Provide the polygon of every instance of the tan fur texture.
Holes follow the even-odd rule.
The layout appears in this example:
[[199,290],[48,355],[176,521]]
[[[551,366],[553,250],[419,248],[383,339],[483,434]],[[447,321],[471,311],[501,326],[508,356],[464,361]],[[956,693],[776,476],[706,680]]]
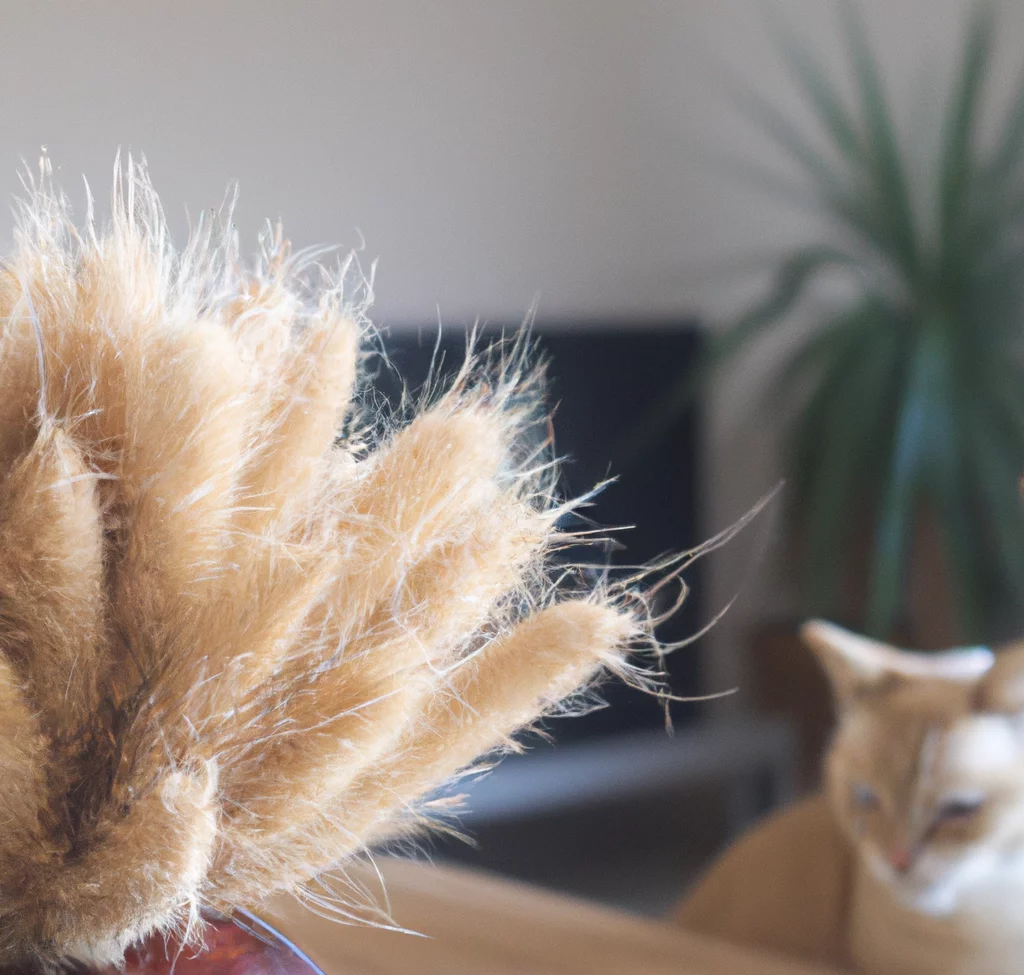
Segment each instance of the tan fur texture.
[[817,796],[786,807],[734,842],[672,912],[672,919],[687,929],[744,946],[830,967],[843,967],[846,959],[848,900],[853,868],[852,855],[825,801]]
[[685,901],[677,915],[685,925],[749,944],[868,973],[986,973],[1006,975],[1019,971],[1024,945],[1024,775],[1024,648],[1006,648],[996,657],[984,649],[920,655],[897,650],[816,621],[806,626],[803,634],[831,677],[839,712],[838,727],[826,760],[826,793],[786,811],[739,842]]
[[550,557],[560,543],[550,469],[529,436],[537,417],[537,380],[517,353],[470,362],[452,382],[385,429],[357,403],[366,327],[360,302],[343,292],[343,275],[321,275],[315,254],[295,256],[273,228],[254,269],[242,266],[227,215],[203,220],[181,253],[173,248],[146,172],[131,161],[115,180],[112,218],[102,229],[91,214],[76,228],[66,201],[43,179],[22,209],[14,252],[0,272],[0,963],[116,962],[129,943],[156,930],[196,936],[201,908],[253,907],[282,889],[317,899],[310,878],[426,821],[436,789],[610,671],[626,673],[625,653],[649,632],[639,595],[607,586],[596,592],[562,569],[553,584]]

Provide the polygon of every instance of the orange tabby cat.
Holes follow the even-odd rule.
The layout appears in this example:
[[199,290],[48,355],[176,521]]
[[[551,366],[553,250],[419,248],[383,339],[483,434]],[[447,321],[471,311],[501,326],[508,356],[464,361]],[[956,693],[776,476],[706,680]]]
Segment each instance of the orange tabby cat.
[[840,721],[825,763],[825,793],[789,808],[734,845],[677,910],[683,925],[735,941],[865,973],[1007,975],[1024,972],[1024,647],[1009,648],[996,657],[984,648],[923,655],[896,650],[821,622],[807,623],[802,635],[823,662],[834,689]]

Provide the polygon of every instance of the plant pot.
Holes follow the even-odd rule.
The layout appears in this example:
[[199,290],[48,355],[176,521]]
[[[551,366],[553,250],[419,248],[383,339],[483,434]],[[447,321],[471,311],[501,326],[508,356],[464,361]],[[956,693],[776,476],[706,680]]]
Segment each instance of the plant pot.
[[181,948],[158,934],[127,953],[125,966],[122,970],[112,967],[103,971],[102,975],[232,975],[322,975],[320,969],[298,948],[263,922],[248,914],[240,914],[234,918],[220,918],[208,919],[205,931],[205,950],[198,952]]
[[[939,521],[930,505],[921,504],[917,510],[908,542],[901,602],[902,611],[894,626],[891,639],[906,649],[931,650],[959,645],[967,640],[958,619],[953,585]],[[834,557],[839,561],[838,587],[833,606],[824,613],[832,621],[862,633],[867,615],[869,582],[876,539],[875,524],[863,510],[854,516],[854,529],[847,538],[837,539]],[[787,540],[787,555],[795,565],[801,565],[805,552],[805,532],[797,511]]]

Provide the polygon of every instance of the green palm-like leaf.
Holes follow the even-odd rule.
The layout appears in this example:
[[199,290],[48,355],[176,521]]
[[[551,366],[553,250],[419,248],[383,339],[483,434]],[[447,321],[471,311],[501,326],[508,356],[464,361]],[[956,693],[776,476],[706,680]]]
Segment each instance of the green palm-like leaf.
[[906,388],[899,408],[887,485],[879,507],[876,540],[867,611],[866,627],[869,633],[883,636],[892,631],[903,597],[906,555],[922,486],[926,455],[928,414],[935,408],[938,389],[942,381],[941,357],[933,341],[921,343],[915,350],[908,373]]
[[895,256],[912,279],[918,274],[918,253],[912,197],[883,82],[869,43],[866,30],[858,9],[852,2],[844,2],[842,6],[851,56],[860,95],[873,188],[883,202],[889,219]]
[[[979,4],[974,10],[963,54],[963,59],[945,126],[942,154],[940,196],[940,240],[947,244],[956,238],[968,199],[975,165],[973,151],[981,98],[992,55],[994,25],[991,10],[986,4]],[[943,270],[953,270],[953,263],[943,261]]]
[[715,365],[732,357],[740,349],[755,340],[792,310],[803,297],[809,284],[826,269],[841,267],[859,267],[859,261],[845,250],[831,245],[822,245],[800,249],[785,259],[775,273],[771,289],[765,297],[739,318],[729,330],[714,338],[710,346],[711,365]]
[[805,465],[806,476],[796,481],[793,501],[804,518],[806,552],[804,574],[812,611],[823,612],[835,602],[845,560],[845,541],[855,527],[851,517],[857,510],[859,497],[877,491],[876,473],[883,464],[887,447],[889,417],[898,393],[902,359],[899,347],[901,335],[886,319],[878,316],[871,302],[855,310],[833,332],[838,336],[846,332],[844,345],[834,344],[820,381],[798,427],[796,449],[815,452],[813,464]]
[[866,156],[864,140],[855,117],[845,104],[834,83],[825,72],[817,59],[792,31],[787,24],[780,22],[775,25],[777,42],[793,75],[813,108],[820,123],[824,126],[840,154],[852,171],[864,164]]

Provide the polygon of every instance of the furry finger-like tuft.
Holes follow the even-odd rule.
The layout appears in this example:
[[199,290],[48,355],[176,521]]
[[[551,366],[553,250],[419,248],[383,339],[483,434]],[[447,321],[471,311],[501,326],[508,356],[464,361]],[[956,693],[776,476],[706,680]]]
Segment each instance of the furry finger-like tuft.
[[202,909],[252,908],[425,823],[436,791],[611,674],[630,677],[629,653],[654,639],[640,579],[620,587],[596,585],[558,557],[573,539],[557,528],[572,504],[557,498],[541,379],[521,339],[474,353],[447,382],[439,375],[391,415],[382,415],[362,366],[373,334],[365,315],[366,283],[323,272],[319,252],[293,252],[277,226],[266,231],[255,267],[241,261],[229,209],[204,216],[183,249],[175,249],[144,166],[129,158],[116,172],[109,221],[76,223],[45,168],[21,210],[13,255],[0,267],[0,692],[0,966],[118,963],[126,946],[156,931],[197,939]]

